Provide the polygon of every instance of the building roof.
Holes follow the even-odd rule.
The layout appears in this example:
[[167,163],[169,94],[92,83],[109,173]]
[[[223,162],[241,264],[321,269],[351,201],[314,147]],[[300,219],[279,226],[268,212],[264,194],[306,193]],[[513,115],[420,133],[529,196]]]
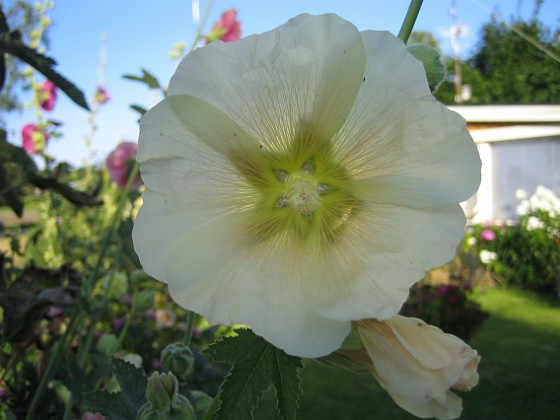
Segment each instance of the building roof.
[[485,129],[471,130],[470,133],[475,143],[486,143],[506,141],[531,139],[550,138],[560,141],[560,125],[512,125],[503,127]]
[[560,123],[560,105],[459,105],[457,106],[449,106],[448,108],[460,114],[468,123]]

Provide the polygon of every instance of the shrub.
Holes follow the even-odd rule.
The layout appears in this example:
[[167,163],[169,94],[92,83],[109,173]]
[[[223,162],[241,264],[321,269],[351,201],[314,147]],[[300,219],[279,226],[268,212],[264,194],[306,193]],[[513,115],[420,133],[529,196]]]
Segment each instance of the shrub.
[[533,197],[528,198],[522,190],[518,191],[518,196],[521,201],[517,209],[519,219],[516,223],[475,225],[470,228],[464,243],[465,251],[479,256],[481,262],[502,282],[538,291],[560,293],[560,199],[551,191],[539,185]]
[[471,288],[466,285],[454,285],[450,284],[434,285],[420,283],[412,288],[408,299],[401,310],[402,315],[420,318],[433,325],[437,326],[446,332],[457,336],[467,341],[489,315],[480,308],[480,306],[469,297]]

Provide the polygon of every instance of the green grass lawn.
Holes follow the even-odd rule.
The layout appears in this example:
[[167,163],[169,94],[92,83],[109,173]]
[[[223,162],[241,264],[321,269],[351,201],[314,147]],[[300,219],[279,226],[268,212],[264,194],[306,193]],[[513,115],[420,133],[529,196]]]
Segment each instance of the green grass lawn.
[[[484,420],[488,419],[531,420],[560,418],[560,298],[505,288],[493,289],[481,289],[476,295],[476,299],[491,316],[472,338],[470,344],[483,356],[479,367],[480,383],[469,393],[462,393],[464,410],[461,419]],[[324,366],[309,360],[301,372],[303,394],[297,419],[309,420],[412,419],[416,418],[397,407],[371,376],[360,376]],[[257,420],[277,419],[269,390],[255,414]]]

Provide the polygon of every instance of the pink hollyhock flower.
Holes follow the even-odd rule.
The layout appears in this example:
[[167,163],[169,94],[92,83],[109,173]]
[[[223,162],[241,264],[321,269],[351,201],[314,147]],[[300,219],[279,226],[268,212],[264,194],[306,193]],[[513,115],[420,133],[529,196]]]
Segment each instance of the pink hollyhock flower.
[[[106,160],[106,166],[111,178],[119,187],[124,188],[128,182],[130,174],[136,160],[137,148],[137,144],[132,142],[123,142],[118,145],[116,149],[109,154]],[[142,183],[139,173],[138,173],[130,188],[137,189]]]
[[104,87],[98,87],[95,94],[95,102],[102,105],[110,101],[111,97],[108,92]]
[[32,154],[42,153],[45,149],[49,139],[49,134],[35,124],[28,124],[23,127],[22,131],[22,135],[23,143],[22,141],[23,148],[27,153]]
[[224,42],[231,42],[239,40],[241,36],[241,23],[237,19],[237,12],[235,9],[231,9],[223,14],[213,27],[210,34],[206,37],[207,43],[212,41],[221,40]]
[[55,84],[51,81],[47,79],[41,86],[38,91],[40,106],[46,111],[52,111],[55,106],[57,98],[57,88]]
[[482,231],[481,235],[481,239],[484,241],[493,241],[496,239],[496,235],[495,232],[489,229],[486,229]]

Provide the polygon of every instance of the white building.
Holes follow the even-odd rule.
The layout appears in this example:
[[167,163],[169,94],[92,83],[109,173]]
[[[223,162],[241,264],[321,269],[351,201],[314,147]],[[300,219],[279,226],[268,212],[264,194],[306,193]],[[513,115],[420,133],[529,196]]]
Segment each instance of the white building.
[[478,148],[482,162],[482,179],[480,187],[476,194],[463,205],[472,222],[517,219],[516,210],[518,203],[515,192],[520,188],[532,195],[538,185],[542,185],[560,195],[560,105],[485,105],[481,106],[451,106],[450,109],[459,113],[467,122],[467,126]]

